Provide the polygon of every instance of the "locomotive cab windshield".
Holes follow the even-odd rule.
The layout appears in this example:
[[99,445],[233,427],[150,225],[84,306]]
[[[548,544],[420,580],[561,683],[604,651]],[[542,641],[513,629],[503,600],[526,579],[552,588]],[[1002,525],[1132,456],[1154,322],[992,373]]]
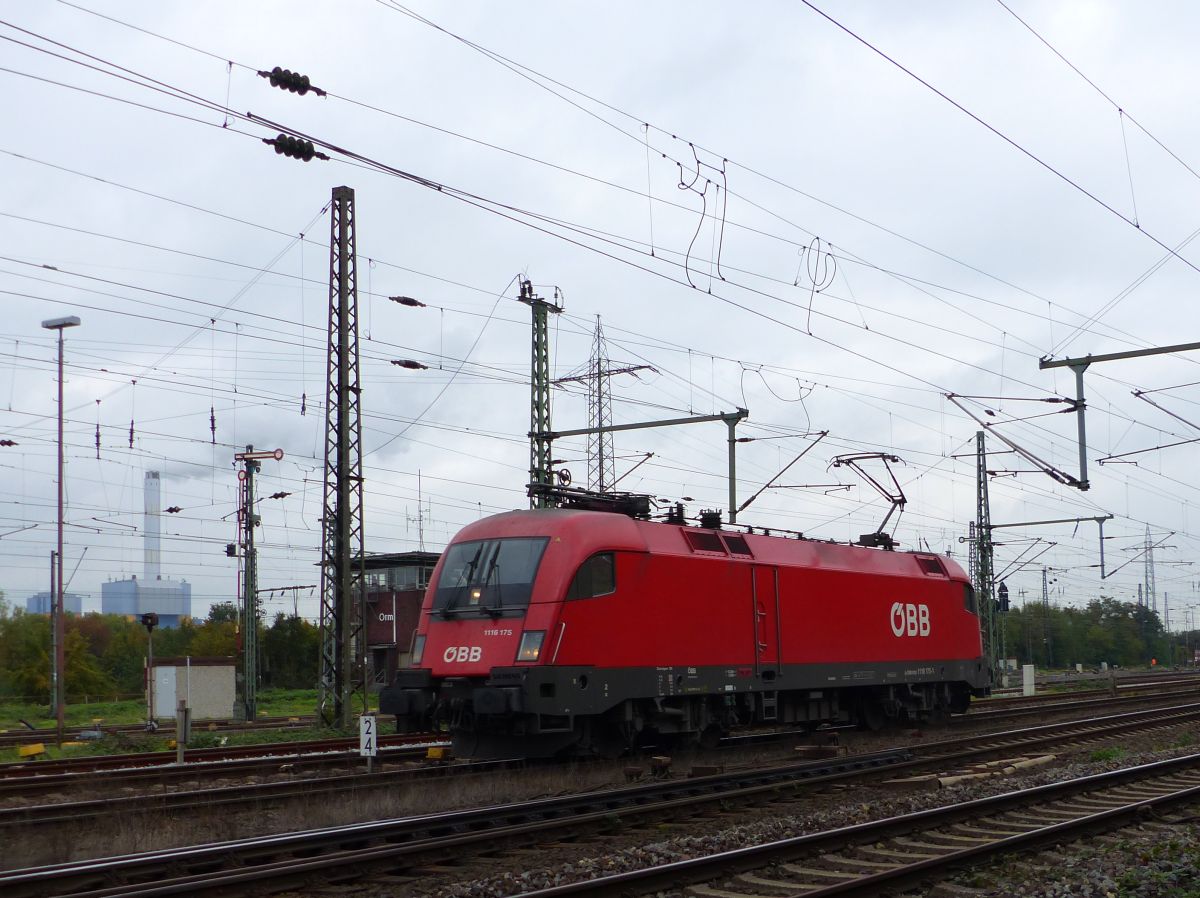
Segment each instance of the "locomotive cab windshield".
[[549,538],[526,538],[522,537],[470,541],[454,544],[448,549],[436,587],[431,611],[434,615],[446,618],[453,616],[520,616],[529,605],[534,580]]

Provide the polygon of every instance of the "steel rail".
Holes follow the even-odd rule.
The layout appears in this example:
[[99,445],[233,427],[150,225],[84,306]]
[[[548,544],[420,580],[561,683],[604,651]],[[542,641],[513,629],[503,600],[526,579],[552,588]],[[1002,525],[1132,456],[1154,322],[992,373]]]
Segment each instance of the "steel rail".
[[[519,760],[480,765],[462,764],[431,768],[414,768],[372,776],[361,774],[151,794],[0,809],[0,827],[10,830],[109,814],[148,814],[188,808],[229,807],[337,791],[344,794],[359,788],[381,786],[386,783],[437,776],[480,774],[523,764]],[[1039,726],[1006,733],[989,733],[925,744],[906,760],[893,759],[883,771],[890,777],[995,756],[1042,745],[1082,740],[1088,741],[1129,731],[1165,728],[1200,717],[1200,703],[1174,709],[1137,712],[1090,720]],[[846,758],[850,765],[834,778],[870,776],[877,769],[871,754]],[[728,776],[757,778],[777,776],[791,778],[798,765],[783,765]]]
[[[163,764],[105,769],[103,779],[97,779],[91,770],[0,778],[0,800],[15,796],[30,796],[49,792],[72,791],[81,786],[93,790],[103,787],[126,788],[135,784],[149,784],[161,786],[176,782],[260,773],[289,772],[301,769],[363,766],[365,762],[356,751],[344,750],[289,754],[278,750],[268,755],[246,758],[187,761],[183,764]],[[411,761],[425,756],[429,746],[381,746],[375,759],[376,764]]]
[[[360,772],[203,788],[0,808],[0,829],[37,824],[59,823],[97,816],[143,814],[177,809],[251,804],[283,798],[379,787],[403,781],[505,769],[524,762],[480,761],[443,765]],[[206,764],[179,771],[182,778],[203,781],[207,778],[262,770],[261,760]],[[36,785],[44,790],[64,788],[61,777],[56,777],[54,786],[22,780],[9,784],[0,783],[0,797],[7,797],[17,790],[28,792]],[[375,758],[376,763],[421,759],[424,750],[399,748]],[[295,762],[283,757],[279,766],[293,766]],[[340,758],[343,762],[362,761],[357,756]],[[139,774],[151,780],[157,771]],[[161,780],[153,779],[155,785],[161,784]],[[4,790],[5,784],[16,788]]]
[[[72,895],[94,897],[122,895],[160,895],[209,890],[285,877],[289,882],[319,870],[356,870],[355,875],[369,875],[370,869],[394,869],[453,856],[470,847],[500,848],[510,841],[524,845],[534,833],[609,824],[620,819],[694,811],[700,803],[744,801],[779,796],[783,788],[843,779],[876,769],[888,773],[1005,751],[1064,737],[1090,739],[1145,726],[1164,726],[1200,717],[1200,705],[1191,704],[1174,713],[1138,712],[1111,716],[1104,727],[1072,723],[1030,728],[1006,744],[996,733],[973,738],[991,740],[988,744],[949,754],[944,749],[972,740],[951,740],[925,747],[935,749],[929,758],[851,756],[833,763],[792,765],[765,771],[750,771],[488,808],[286,834],[16,871],[0,875],[0,888],[8,895]],[[106,885],[115,879],[123,883],[118,889]]]
[[1185,756],[904,815],[810,834],[610,876],[524,893],[519,898],[623,898],[717,880],[830,851],[861,848],[888,839],[934,830],[967,821],[982,825],[988,816],[1037,805],[1045,801],[1176,774],[1179,770],[1191,772],[1185,785],[1158,796],[1127,803],[1046,826],[1035,825],[1019,833],[933,858],[927,857],[872,874],[865,874],[813,890],[798,882],[790,883],[793,893],[815,898],[838,895],[879,895],[883,889],[909,885],[935,873],[999,853],[1057,842],[1096,828],[1110,826],[1166,804],[1200,801],[1200,754]]
[[[353,824],[308,831],[10,871],[0,873],[0,892],[7,897],[60,895],[157,895],[270,879],[326,868],[353,866],[368,860],[439,856],[466,846],[497,845],[511,838],[526,844],[530,833],[609,823],[626,814],[667,813],[709,802],[753,795],[776,794],[784,787],[834,780],[863,770],[890,768],[908,759],[909,752],[890,751],[768,769],[658,782],[612,790],[391,820]],[[231,861],[239,866],[232,873],[222,868]],[[166,871],[192,871],[165,878]],[[107,887],[114,880],[124,883],[118,888]]]
[[[195,724],[194,730],[217,733],[254,732],[281,729],[301,729],[314,726],[314,715],[301,716],[260,718],[252,722],[207,721]],[[0,730],[0,748],[10,747],[31,742],[48,742],[57,740],[56,730],[52,728],[11,728],[6,730]],[[82,734],[99,730],[106,735],[147,735],[145,723],[129,724],[109,724],[75,725],[65,728],[65,736],[78,740]],[[166,722],[152,734],[159,737],[169,736],[175,733],[175,722],[171,720]]]
[[1149,704],[1158,701],[1177,701],[1187,696],[1200,696],[1200,684],[1196,685],[1147,693],[1129,694],[1096,698],[1066,698],[1058,695],[1058,701],[1046,701],[1012,706],[974,707],[966,714],[950,718],[949,722],[956,726],[966,726],[975,723],[984,723],[1007,718],[1029,717],[1040,714],[1066,713],[1075,710],[1086,710],[1093,707],[1133,706]]
[[[178,769],[175,750],[89,756],[50,760],[38,760],[0,764],[0,784],[13,778],[132,769]],[[185,764],[228,761],[246,758],[275,758],[358,752],[358,738],[338,738],[333,739],[262,743],[247,745],[186,749]],[[410,735],[392,735],[380,736],[380,747],[428,746],[446,744],[430,734]]]

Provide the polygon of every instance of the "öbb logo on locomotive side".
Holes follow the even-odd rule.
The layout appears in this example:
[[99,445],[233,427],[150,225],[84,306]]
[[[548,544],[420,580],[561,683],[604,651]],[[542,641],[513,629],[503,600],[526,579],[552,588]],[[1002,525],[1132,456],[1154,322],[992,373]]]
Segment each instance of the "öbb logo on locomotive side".
[[891,627],[895,637],[912,636],[919,636],[924,637],[930,635],[930,624],[929,609],[926,604],[917,604],[896,602],[891,606],[890,617]]
[[476,662],[480,660],[481,656],[481,646],[448,646],[443,655],[443,660],[448,663],[461,662]]

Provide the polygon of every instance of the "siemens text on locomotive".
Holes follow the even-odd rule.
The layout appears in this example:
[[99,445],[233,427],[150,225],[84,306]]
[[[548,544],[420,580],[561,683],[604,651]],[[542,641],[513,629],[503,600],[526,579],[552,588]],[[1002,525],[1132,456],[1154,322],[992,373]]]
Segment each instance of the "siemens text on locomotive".
[[611,755],[641,742],[683,738],[709,741],[739,725],[813,726],[825,722],[854,722],[875,729],[891,718],[913,720],[966,711],[972,695],[986,695],[991,681],[982,653],[975,596],[967,577],[955,561],[930,553],[893,551],[649,520],[603,511],[548,509],[499,514],[464,527],[443,553],[425,597],[410,664],[381,695],[381,713],[396,715],[400,732],[448,730],[463,757],[544,756],[568,750]]

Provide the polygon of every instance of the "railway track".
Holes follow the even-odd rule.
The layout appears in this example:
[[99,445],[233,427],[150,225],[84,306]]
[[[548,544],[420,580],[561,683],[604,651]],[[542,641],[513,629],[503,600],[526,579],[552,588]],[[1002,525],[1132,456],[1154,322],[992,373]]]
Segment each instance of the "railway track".
[[[72,809],[85,816],[91,816],[107,807],[130,807],[142,802],[149,806],[168,806],[179,801],[179,795],[191,794],[200,797],[193,802],[196,806],[207,804],[203,797],[221,791],[209,784],[222,779],[269,775],[287,775],[287,781],[272,783],[241,783],[232,788],[241,790],[248,798],[256,787],[307,783],[314,788],[325,780],[357,781],[355,772],[317,777],[296,775],[334,767],[362,768],[365,762],[354,752],[287,755],[283,754],[235,760],[198,761],[179,766],[134,767],[105,771],[104,783],[105,790],[139,788],[146,790],[146,794],[94,801],[75,801],[58,803],[65,809]],[[59,773],[40,776],[25,776],[0,779],[0,800],[72,793],[89,786],[87,773]],[[374,764],[382,767],[424,760],[427,750],[426,746],[381,747]],[[13,818],[12,810],[31,810],[30,805],[23,808],[0,808],[0,828]],[[196,783],[195,792],[163,791],[163,786]],[[429,769],[445,772],[449,767],[433,767]]]
[[301,880],[319,869],[323,874],[350,871],[369,858],[387,858],[389,864],[406,863],[406,858],[427,862],[461,849],[524,843],[530,834],[612,822],[617,814],[693,806],[701,802],[723,801],[735,792],[765,793],[793,783],[822,781],[864,770],[890,768],[908,759],[907,752],[882,753],[678,781],[658,782],[616,790],[522,802],[517,804],[366,823],[176,849],[0,873],[0,891],[8,898],[57,895],[96,898],[101,896],[173,894],[268,882],[274,887]]
[[[416,765],[395,769],[283,780],[265,783],[250,783],[94,799],[0,808],[0,833],[12,833],[17,829],[72,823],[97,817],[118,816],[126,820],[135,815],[193,812],[216,809],[231,810],[238,807],[275,805],[292,799],[319,800],[324,796],[335,796],[344,802],[379,789],[395,789],[422,780],[451,776],[480,775],[524,766],[525,761],[476,761],[459,763],[453,766]],[[424,750],[395,749],[388,762],[416,761],[423,757]],[[214,774],[197,772],[191,775],[197,779]]]
[[524,898],[627,898],[686,887],[686,893],[701,898],[761,898],[764,889],[809,898],[832,896],[877,896],[889,890],[912,887],[1011,852],[1042,849],[1092,833],[1106,831],[1165,814],[1169,809],[1200,805],[1200,754],[1182,757],[909,814],[591,880],[525,893]]
[[691,819],[706,806],[724,808],[751,803],[765,804],[786,799],[797,788],[873,776],[897,779],[933,769],[946,770],[984,758],[1045,745],[1106,739],[1132,729],[1165,728],[1200,719],[1200,704],[1165,711],[1136,712],[1088,722],[1038,727],[1014,733],[945,741],[922,746],[917,757],[907,751],[854,756],[828,761],[646,784],[642,786],[493,807],[358,824],[15,871],[0,874],[0,891],[7,896],[57,895],[88,896],[176,894],[242,887],[286,888],[313,876],[341,879],[375,875],[402,876],[421,866],[480,853],[493,853],[511,846],[527,849],[541,840],[561,839],[636,820]]
[[[486,764],[459,760],[450,765],[368,773],[350,772],[334,776],[298,777],[298,773],[336,766],[361,767],[361,759],[347,752],[342,754],[274,755],[264,758],[194,762],[183,767],[123,767],[106,773],[106,784],[126,789],[138,785],[151,789],[146,794],[70,802],[29,803],[29,797],[71,794],[82,782],[78,773],[60,773],[47,776],[0,779],[0,799],[23,797],[18,807],[0,808],[0,830],[115,814],[152,814],[174,810],[242,806],[285,801],[290,798],[374,788],[432,777],[452,777],[524,767],[520,758]],[[1172,726],[1200,718],[1200,703],[1119,714],[1077,722],[1047,724],[1019,730],[922,742],[912,750],[913,760],[902,766],[918,773],[931,765],[960,764],[1051,747],[1067,742],[1101,740],[1129,732]],[[383,747],[378,762],[383,765],[411,764],[425,757],[426,747]],[[272,782],[213,786],[214,780],[285,773],[287,778]],[[196,782],[196,788],[165,791],[164,785]]]
[[949,718],[949,724],[956,726],[970,725],[982,722],[990,724],[1000,720],[1099,708],[1123,707],[1140,705],[1156,701],[1178,701],[1188,697],[1200,697],[1200,680],[1194,686],[1190,681],[1172,688],[1113,695],[1106,693],[1104,697],[1067,697],[1060,694],[1035,701],[1027,699],[1022,703],[993,704],[991,700],[973,706],[967,714]]
[[1196,674],[1161,676],[1145,680],[1126,679],[1084,681],[1100,683],[1095,687],[1074,689],[1066,691],[1040,692],[1033,696],[1024,696],[1020,691],[996,690],[989,698],[973,700],[972,708],[982,708],[994,706],[1014,706],[1024,704],[1035,705],[1039,703],[1113,695],[1114,684],[1118,695],[1168,693],[1174,690],[1200,686],[1200,675]]
[[[168,807],[201,807],[211,803],[209,796],[218,790],[200,784],[221,778],[287,774],[287,781],[241,784],[221,799],[227,802],[249,804],[304,793],[295,776],[301,771],[345,767],[353,768],[345,776],[302,779],[312,790],[325,791],[322,781],[337,779],[348,785],[360,784],[353,769],[363,764],[350,740],[240,747],[232,752],[215,748],[181,766],[170,762],[160,754],[104,757],[105,786],[154,788],[144,796],[122,797],[111,809],[122,808],[129,812],[159,810]],[[1161,720],[1173,723],[1200,711],[1200,702],[1166,709],[1151,709],[1078,722],[1050,724],[1002,733],[970,735],[947,740],[921,742],[917,750],[922,758],[960,755],[977,747],[979,757],[1020,747],[1033,748],[1079,734],[1100,737],[1154,725]],[[79,770],[66,761],[52,768],[49,762],[37,765],[14,765],[8,776],[0,769],[0,802],[7,798],[67,794],[77,789],[91,769]],[[63,819],[73,806],[80,816],[96,816],[111,806],[102,801],[55,802],[0,810],[0,827],[40,821],[39,814],[49,821]],[[417,745],[408,744],[411,737],[383,736],[378,763],[383,765],[417,761],[425,756],[429,744],[423,736]],[[484,766],[458,762],[435,769],[443,776],[484,771]],[[167,793],[162,788],[171,784],[196,782],[197,789]],[[519,759],[506,762],[511,769]]]
[[[208,721],[194,725],[194,730],[222,734],[276,730],[301,729],[314,726],[316,719],[314,715],[265,717],[252,722]],[[53,728],[12,728],[0,731],[0,749],[36,743],[54,744],[57,739],[57,730]],[[148,734],[144,723],[132,724],[98,724],[66,727],[64,737],[70,741],[80,741],[82,734],[100,731],[106,735],[144,736]],[[161,727],[152,734],[159,737],[172,736],[176,729],[172,720]]]
[[[185,766],[177,765],[175,751],[161,751],[80,757],[64,759],[17,762],[0,764],[0,795],[6,782],[22,778],[36,778],[47,783],[46,777],[106,771],[109,779],[131,776],[137,771],[162,770],[165,776],[182,775],[194,765],[202,763],[230,762],[239,759],[261,759],[265,767],[284,759],[294,763],[298,758],[304,763],[341,762],[358,750],[358,740],[350,738],[329,739],[266,743],[185,750]],[[380,748],[420,745],[443,744],[435,734],[382,735],[379,740]]]

